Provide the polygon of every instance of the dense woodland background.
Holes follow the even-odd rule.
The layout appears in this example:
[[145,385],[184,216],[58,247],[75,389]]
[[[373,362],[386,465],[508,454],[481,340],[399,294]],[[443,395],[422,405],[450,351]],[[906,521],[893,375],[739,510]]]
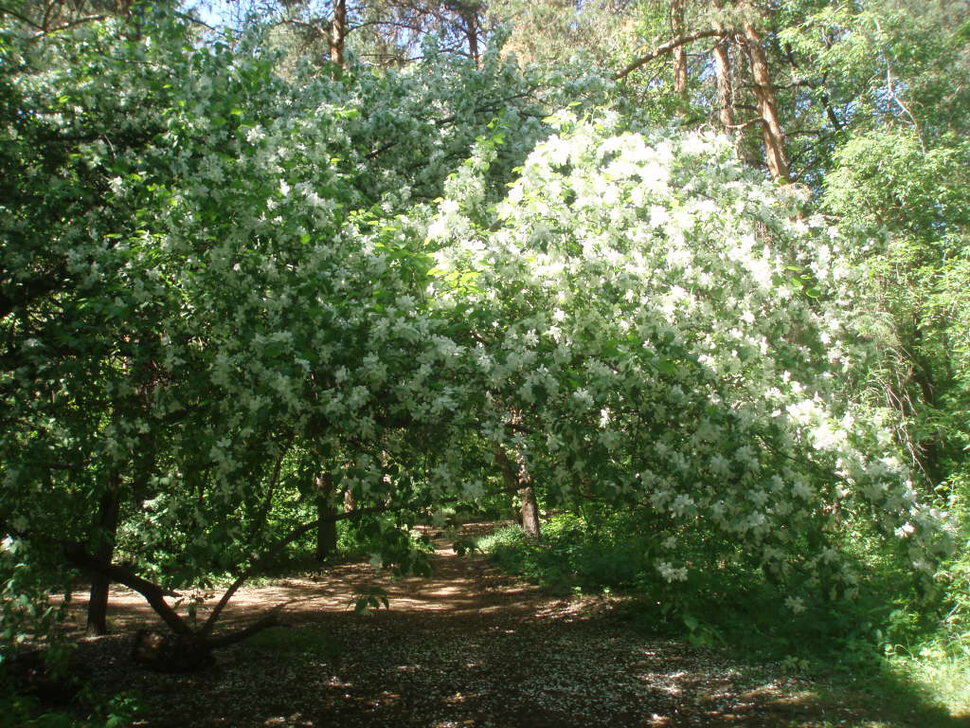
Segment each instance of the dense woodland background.
[[[856,671],[898,670],[926,683],[955,711],[967,710],[970,669],[970,468],[970,8],[965,0],[400,1],[144,3],[121,0],[0,0],[0,572],[4,585],[0,662],[49,642],[51,660],[68,659],[56,635],[63,608],[49,599],[80,578],[91,584],[88,630],[104,634],[108,584],[125,584],[144,596],[171,632],[171,659],[204,666],[211,652],[272,623],[272,614],[239,633],[219,631],[221,607],[253,575],[313,567],[353,553],[406,572],[426,569],[428,552],[411,527],[470,518],[520,521],[482,543],[506,568],[571,589],[629,594],[659,628],[702,644]],[[201,625],[184,593],[215,583],[229,589]],[[26,722],[36,709],[10,680],[4,692]]]

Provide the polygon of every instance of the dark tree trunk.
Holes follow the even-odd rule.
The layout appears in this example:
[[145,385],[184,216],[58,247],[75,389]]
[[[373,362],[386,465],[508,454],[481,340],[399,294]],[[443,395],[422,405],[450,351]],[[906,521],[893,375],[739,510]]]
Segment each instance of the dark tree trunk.
[[[95,559],[106,566],[112,561],[119,518],[120,502],[119,489],[121,479],[116,477],[110,488],[101,498],[95,534],[92,543],[92,551]],[[107,614],[110,580],[104,573],[94,572],[91,577],[91,583],[88,607],[86,628],[87,634],[100,636],[108,634],[107,621]]]
[[539,510],[532,478],[528,470],[524,456],[520,453],[516,453],[516,462],[514,466],[504,447],[498,446],[496,453],[496,460],[499,466],[508,489],[513,492],[517,492],[521,503],[520,516],[520,523],[527,540],[538,541],[541,537],[541,527],[539,517]]
[[87,612],[86,633],[92,636],[102,636],[108,634],[107,615],[110,582],[103,576],[95,573],[92,577],[89,595],[89,600]]
[[322,473],[316,478],[317,494],[317,515],[319,522],[316,535],[315,559],[321,562],[336,551],[337,545],[337,525],[333,517],[337,515],[334,484],[330,473]]

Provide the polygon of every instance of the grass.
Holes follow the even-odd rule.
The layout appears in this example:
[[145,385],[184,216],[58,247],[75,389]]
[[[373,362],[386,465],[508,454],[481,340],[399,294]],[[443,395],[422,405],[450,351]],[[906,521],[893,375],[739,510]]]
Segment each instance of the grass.
[[950,715],[963,720],[963,724],[970,726],[970,658],[941,654],[934,654],[929,649],[926,654],[914,656],[894,657],[889,660],[890,668],[907,681],[922,685],[935,701],[944,706]]
[[819,686],[819,696],[822,703],[838,703],[856,705],[859,712],[867,716],[867,720],[860,720],[858,726],[912,726],[916,728],[970,728],[970,718],[949,704],[941,693],[939,684],[918,679],[912,672],[896,660],[887,659],[861,673],[841,671],[820,674],[816,679]]
[[247,647],[283,656],[291,656],[314,657],[325,660],[335,659],[343,653],[343,646],[326,630],[321,627],[275,627],[264,630],[250,637],[246,642]]

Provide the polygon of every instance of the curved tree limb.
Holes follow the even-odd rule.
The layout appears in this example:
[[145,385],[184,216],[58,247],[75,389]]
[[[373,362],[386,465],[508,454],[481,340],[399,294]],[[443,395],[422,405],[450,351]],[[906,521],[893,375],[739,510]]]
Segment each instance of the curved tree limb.
[[225,607],[239,588],[260,569],[263,563],[282,552],[286,547],[317,528],[325,521],[335,521],[356,518],[368,514],[386,512],[390,510],[395,510],[405,507],[375,506],[338,514],[329,515],[298,526],[264,552],[242,571],[224,593],[213,609],[200,631],[200,636],[207,638],[211,635],[220,616]]
[[[104,562],[88,551],[84,545],[76,542],[57,542],[63,549],[67,562],[80,569],[102,575],[112,582],[127,586],[141,595],[175,635],[189,638],[210,649],[233,644],[278,623],[278,613],[282,606],[276,608],[245,628],[214,637],[212,633],[224,608],[242,585],[257,572],[266,561],[277,555],[289,545],[318,527],[322,522],[355,519],[366,515],[405,509],[407,504],[361,508],[316,519],[298,526],[264,552],[239,574],[217,603],[201,628],[196,630],[166,601],[166,597],[181,597],[180,593],[165,588],[136,574],[130,568],[117,564]],[[13,527],[7,520],[0,518],[0,532],[29,540],[32,536]]]
[[165,600],[166,596],[179,597],[178,593],[164,588],[139,576],[129,569],[117,564],[106,564],[87,551],[81,544],[69,543],[64,545],[65,555],[70,563],[87,571],[103,575],[111,581],[125,585],[142,595],[167,626],[178,635],[189,636],[193,634],[191,627]]
[[731,35],[730,31],[714,29],[708,29],[675,38],[657,47],[649,53],[639,58],[614,75],[613,80],[620,80],[659,57],[687,44],[704,38]]
[[225,647],[242,641],[262,630],[279,624],[278,616],[284,605],[281,604],[271,610],[259,619],[246,627],[227,634],[214,637],[206,638],[204,643],[211,649],[215,649]]

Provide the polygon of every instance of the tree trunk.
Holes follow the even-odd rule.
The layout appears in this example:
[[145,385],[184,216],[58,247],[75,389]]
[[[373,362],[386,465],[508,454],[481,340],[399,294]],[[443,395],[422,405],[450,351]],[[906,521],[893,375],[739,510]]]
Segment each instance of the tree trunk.
[[345,53],[345,41],[347,33],[347,5],[346,0],[336,0],[333,20],[331,25],[330,40],[330,59],[333,64],[341,69],[346,68]]
[[466,37],[469,49],[470,56],[476,65],[480,65],[480,56],[478,38],[478,8],[473,6],[467,9],[464,14]]
[[[120,502],[120,478],[116,476],[108,491],[104,493],[100,501],[97,525],[92,542],[92,551],[95,559],[107,566],[112,562],[119,518]],[[91,583],[87,613],[86,630],[89,635],[99,636],[108,634],[107,621],[107,611],[109,595],[110,580],[104,573],[94,572],[91,576]]]
[[731,62],[732,51],[738,52],[737,33],[732,29],[727,28],[717,15],[723,8],[723,0],[712,0],[712,5],[715,10],[714,17],[714,26],[719,35],[713,50],[715,74],[718,97],[718,119],[725,132],[732,137],[737,156],[751,167],[761,166],[760,144],[749,143],[745,129],[754,121],[743,124],[737,124],[736,103],[735,65]]
[[531,541],[539,541],[541,537],[541,528],[539,518],[539,510],[533,486],[529,485],[519,490],[519,495],[521,502],[521,524],[526,538]]
[[[735,115],[733,82],[731,74],[730,51],[730,38],[727,34],[723,23],[719,20],[714,20],[715,29],[722,33],[714,47],[713,52],[715,63],[715,69],[719,106],[719,120],[726,133],[737,139],[738,131],[735,127]],[[723,6],[722,0],[713,0],[713,6],[718,12]]]
[[767,164],[773,179],[778,182],[785,183],[789,182],[789,169],[785,149],[784,134],[777,114],[777,101],[772,84],[767,60],[760,35],[750,19],[744,19],[743,26],[745,44],[751,67],[758,107],[763,127],[766,158]]
[[[682,96],[686,96],[687,90],[687,57],[685,45],[679,45],[673,49],[674,83],[676,93]],[[684,36],[685,17],[684,0],[671,0],[671,24],[673,37],[678,38]]]
[[516,453],[516,466],[512,463],[505,448],[499,445],[496,452],[496,460],[500,468],[507,487],[511,491],[517,492],[521,502],[520,523],[527,539],[531,541],[539,541],[541,537],[541,527],[539,519],[539,510],[531,475],[528,471],[524,456],[520,453]]
[[337,510],[334,498],[334,486],[331,474],[322,472],[314,481],[317,488],[317,513],[319,524],[317,529],[315,555],[316,560],[321,562],[337,550],[337,528],[336,521],[331,517],[337,515]]

